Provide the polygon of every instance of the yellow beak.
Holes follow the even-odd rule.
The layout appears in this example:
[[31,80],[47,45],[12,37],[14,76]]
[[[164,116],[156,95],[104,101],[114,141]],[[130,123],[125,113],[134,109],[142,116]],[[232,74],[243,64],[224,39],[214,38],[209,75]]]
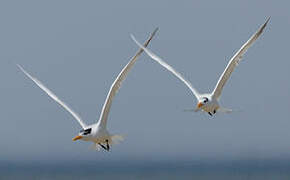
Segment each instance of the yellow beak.
[[200,101],[197,105],[198,108],[202,107],[203,105]]
[[75,141],[83,138],[84,137],[78,135],[78,136],[75,137],[71,140]]

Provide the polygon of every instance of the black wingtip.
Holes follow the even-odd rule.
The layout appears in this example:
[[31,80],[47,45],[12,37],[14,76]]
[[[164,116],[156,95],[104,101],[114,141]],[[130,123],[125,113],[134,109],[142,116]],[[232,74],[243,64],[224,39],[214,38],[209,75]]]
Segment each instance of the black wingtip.
[[269,21],[271,17],[272,16],[269,16],[266,21],[265,23],[265,27]]
[[268,17],[265,23],[261,26],[256,35],[257,37],[262,33],[264,29],[267,25],[270,19],[270,17]]
[[151,37],[153,37],[159,29],[159,27],[156,27],[158,28],[154,28],[156,29],[152,32]]
[[[151,34],[148,40],[145,42],[144,47],[148,47],[147,46],[152,39],[155,35],[159,28],[158,27],[156,28],[155,29]],[[131,39],[132,38],[134,39],[134,37],[132,37],[134,35],[131,34]],[[143,52],[143,49],[142,50]]]
[[264,29],[267,25],[270,19],[270,18],[269,16],[264,24],[263,24],[261,29]]

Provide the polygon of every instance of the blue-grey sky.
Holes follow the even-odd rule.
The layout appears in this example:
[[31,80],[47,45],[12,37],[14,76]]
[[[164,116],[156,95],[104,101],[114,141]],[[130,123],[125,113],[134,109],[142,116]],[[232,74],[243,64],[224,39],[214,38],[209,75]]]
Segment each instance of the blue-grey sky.
[[[104,161],[128,159],[132,160],[145,159],[169,159],[246,158],[273,158],[290,157],[289,128],[290,76],[289,41],[290,23],[289,2],[243,0],[239,1],[128,1],[37,1],[1,1],[0,6],[0,92],[1,119],[0,134],[1,147],[0,156],[2,160],[93,160]],[[142,55],[123,84],[113,103],[108,123],[110,133],[126,134],[125,141],[119,145],[115,145],[110,153],[96,152],[89,149],[90,143],[80,141],[75,143],[71,139],[81,129],[77,121],[20,72],[14,64],[19,63],[29,72],[42,81],[63,100],[82,116],[87,123],[94,123],[99,117],[100,112],[111,83],[138,48],[128,35],[132,32],[139,41],[144,41],[156,26],[160,30],[148,47],[153,50],[185,76],[201,92],[211,92],[230,58],[270,15],[271,19],[263,34],[248,51],[224,88],[221,100],[222,105],[235,110],[233,114],[219,114],[213,117],[203,113],[182,112],[196,105],[196,101],[184,84],[159,65],[151,60],[146,54]]]

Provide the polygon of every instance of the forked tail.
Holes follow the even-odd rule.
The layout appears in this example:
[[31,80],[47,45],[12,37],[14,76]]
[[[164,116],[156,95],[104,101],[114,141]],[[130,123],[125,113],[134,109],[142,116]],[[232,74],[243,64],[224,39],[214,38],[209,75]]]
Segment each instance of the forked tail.
[[118,144],[125,139],[124,138],[122,135],[111,135],[111,140],[110,144]]
[[219,107],[218,112],[225,113],[230,113],[234,110],[226,108],[223,107]]

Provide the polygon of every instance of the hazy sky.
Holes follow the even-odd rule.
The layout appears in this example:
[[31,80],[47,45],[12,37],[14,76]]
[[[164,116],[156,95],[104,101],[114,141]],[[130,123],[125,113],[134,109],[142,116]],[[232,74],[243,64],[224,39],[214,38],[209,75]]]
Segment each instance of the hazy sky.
[[[180,159],[227,158],[271,158],[290,157],[289,149],[290,123],[289,115],[290,99],[290,73],[289,42],[290,22],[289,3],[279,3],[275,1],[156,1],[152,0],[142,1],[36,1],[0,1],[0,8],[0,92],[0,103],[1,115],[0,138],[1,144],[0,159],[5,160],[59,160],[63,159],[78,160],[94,160],[103,161],[129,159]],[[195,106],[196,102],[190,91],[174,76],[144,54],[140,58],[123,84],[113,103],[108,123],[110,133],[126,134],[123,144],[115,145],[110,153],[89,150],[90,143],[80,141],[76,142],[71,141],[81,128],[73,117],[52,100],[19,70],[14,64],[19,63],[29,72],[42,81],[63,100],[82,116],[87,123],[94,123],[99,117],[100,112],[111,83],[138,48],[130,38],[130,33],[134,34],[139,41],[144,41],[156,26],[160,30],[148,46],[184,75],[201,92],[211,92],[229,60],[241,46],[265,21],[271,15],[271,19],[263,34],[248,51],[224,88],[221,100],[222,105],[235,110],[233,114],[219,114],[213,117],[203,113],[182,112]]]

